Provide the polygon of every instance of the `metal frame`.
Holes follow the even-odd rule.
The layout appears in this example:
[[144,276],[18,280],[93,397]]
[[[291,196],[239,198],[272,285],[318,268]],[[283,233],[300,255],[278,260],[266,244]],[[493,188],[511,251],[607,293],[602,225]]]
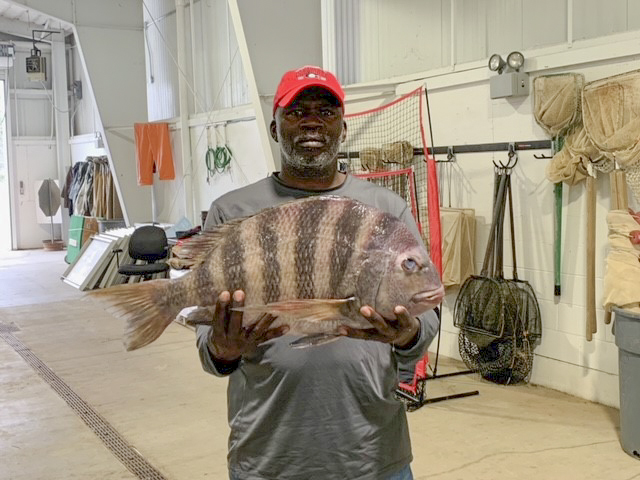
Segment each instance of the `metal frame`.
[[109,262],[113,254],[112,250],[115,243],[115,239],[102,237],[99,235],[94,235],[89,241],[84,244],[80,253],[76,259],[67,269],[63,274],[61,278],[66,283],[77,288],[82,291],[92,287],[98,280],[97,275],[103,272],[105,266],[105,262]]
[[[443,154],[452,155],[464,153],[474,153],[485,152],[537,150],[552,149],[552,140],[533,140],[531,141],[490,143],[449,146],[440,146],[427,148],[427,152],[433,155]],[[359,158],[359,152],[340,152],[337,158]],[[414,155],[424,155],[424,149],[420,148],[414,148]]]
[[439,375],[437,373],[441,334],[441,310],[437,314],[439,319],[438,330],[438,336],[435,361],[432,375],[416,381],[416,391],[419,395],[415,395],[403,388],[399,385],[395,391],[396,394],[409,401],[407,405],[409,409],[414,410],[418,409],[426,404],[438,402],[453,399],[479,395],[479,391],[477,390],[431,398],[425,398],[426,384],[427,381],[454,376],[476,373],[474,370],[466,370]]
[[474,373],[476,373],[472,370],[466,370],[464,371],[454,372],[446,374],[427,377],[427,378],[418,380],[419,387],[416,389],[419,391],[419,395],[414,395],[402,388],[398,387],[396,390],[396,394],[410,401],[408,406],[414,410],[419,408],[426,404],[438,402],[453,399],[479,395],[479,391],[477,390],[431,398],[425,398],[425,385],[427,381],[448,377]]

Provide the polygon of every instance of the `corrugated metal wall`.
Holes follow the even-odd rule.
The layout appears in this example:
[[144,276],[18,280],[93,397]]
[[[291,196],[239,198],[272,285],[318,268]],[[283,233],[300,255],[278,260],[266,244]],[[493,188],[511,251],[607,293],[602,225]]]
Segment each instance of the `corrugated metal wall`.
[[144,0],[144,26],[146,49],[147,83],[148,120],[153,121],[171,118],[179,115],[178,88],[178,69],[172,57],[177,60],[177,52],[175,4],[173,0]]
[[198,113],[227,108],[250,103],[248,87],[229,14],[226,0],[193,0],[188,3],[185,12],[185,40],[187,51],[186,67],[184,72],[179,72],[177,65],[177,30],[175,4],[174,0],[145,0],[144,9],[147,64],[147,91],[150,122],[179,116],[178,87],[179,75],[183,75],[188,85],[189,114]]
[[335,60],[338,76],[346,83],[366,82],[445,67],[450,65],[486,59],[493,53],[507,54],[514,50],[524,50],[605,36],[640,29],[640,2],[632,0],[612,0],[605,2],[598,0],[402,0],[391,2],[383,0],[358,0],[350,3],[337,0],[323,0],[333,3],[335,19]]
[[31,82],[26,75],[26,59],[30,54],[30,47],[26,44],[16,44],[14,63],[12,68],[8,70],[9,97],[7,101],[11,103],[9,109],[11,116],[12,136],[19,136],[50,137],[54,135],[53,124],[53,111],[52,102],[53,94],[51,88],[51,52],[49,48],[42,47],[42,57],[46,58],[48,77],[45,82]]
[[98,113],[94,107],[93,93],[83,69],[78,48],[73,46],[67,55],[68,61],[72,66],[69,78],[70,83],[77,81],[81,81],[82,95],[82,99],[78,100],[70,98],[71,136],[94,134],[100,121]]

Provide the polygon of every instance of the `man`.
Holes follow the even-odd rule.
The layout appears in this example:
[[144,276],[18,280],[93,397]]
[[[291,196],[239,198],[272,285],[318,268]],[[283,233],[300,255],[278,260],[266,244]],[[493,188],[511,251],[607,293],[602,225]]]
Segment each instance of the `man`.
[[[367,330],[343,329],[344,338],[324,345],[302,349],[290,349],[291,337],[282,338],[288,327],[269,328],[274,318],[264,316],[253,329],[242,328],[242,313],[233,311],[230,307],[243,305],[244,292],[224,292],[219,296],[213,324],[227,327],[197,326],[197,343],[203,367],[207,372],[220,376],[229,375],[228,398],[228,417],[231,430],[228,459],[231,480],[313,480],[404,480],[413,479],[409,465],[412,459],[406,414],[403,405],[394,398],[398,368],[413,364],[422,357],[437,331],[438,319],[432,311],[413,319],[403,307],[396,307],[394,319],[384,319],[368,305],[360,311],[371,322],[372,328]],[[418,229],[405,202],[393,192],[338,171],[337,154],[346,134],[343,89],[333,75],[316,67],[304,67],[284,74],[275,95],[271,136],[280,144],[282,169],[267,178],[224,195],[213,203],[208,213],[205,229],[296,198],[325,194],[347,196],[382,209],[404,220],[419,239]]]

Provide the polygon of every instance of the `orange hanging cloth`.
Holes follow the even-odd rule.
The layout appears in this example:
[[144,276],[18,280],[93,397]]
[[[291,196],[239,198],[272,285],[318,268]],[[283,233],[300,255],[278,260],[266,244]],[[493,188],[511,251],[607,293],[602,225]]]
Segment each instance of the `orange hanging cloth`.
[[168,123],[136,123],[134,126],[138,180],[138,185],[152,185],[153,179],[154,167],[156,167],[159,174],[159,180],[171,180],[175,179],[174,167],[168,127]]

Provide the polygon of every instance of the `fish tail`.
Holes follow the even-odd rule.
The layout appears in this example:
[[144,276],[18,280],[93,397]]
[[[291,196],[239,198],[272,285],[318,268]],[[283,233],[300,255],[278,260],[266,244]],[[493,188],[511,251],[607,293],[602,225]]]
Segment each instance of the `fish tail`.
[[175,305],[170,301],[172,297],[170,290],[173,286],[173,280],[158,279],[134,284],[125,284],[91,291],[87,294],[106,306],[106,311],[126,322],[123,341],[126,350],[131,351],[147,345],[156,340],[171,323],[182,308],[180,305]]

